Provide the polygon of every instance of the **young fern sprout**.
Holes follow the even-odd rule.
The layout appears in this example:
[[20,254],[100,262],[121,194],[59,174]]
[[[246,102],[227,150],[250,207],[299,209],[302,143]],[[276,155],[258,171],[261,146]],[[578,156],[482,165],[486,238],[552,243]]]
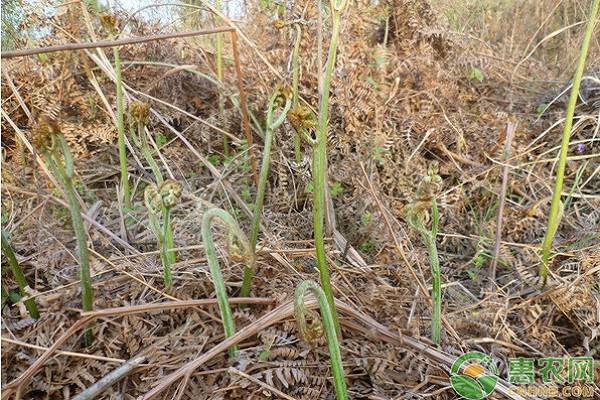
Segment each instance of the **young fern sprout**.
[[[25,298],[29,296],[28,290],[29,288],[24,274],[16,258],[8,239],[6,232],[2,228],[1,233],[1,244],[2,252],[7,257],[13,276],[19,287],[21,297]],[[40,315],[34,299],[27,299],[23,303],[32,319],[39,319]]]
[[324,324],[323,323],[328,346],[333,377],[337,400],[344,400],[348,398],[337,331],[333,313],[331,309],[327,298],[323,290],[316,282],[309,280],[305,280],[298,285],[295,294],[295,316],[299,329],[301,335],[304,340],[311,341],[311,337],[314,337],[314,328],[308,325],[306,319],[307,310],[304,303],[305,292],[310,291],[317,299]]
[[555,182],[547,228],[542,247],[542,260],[540,268],[540,274],[542,281],[542,288],[547,284],[548,267],[553,239],[558,228],[560,221],[562,207],[561,196],[570,137],[576,105],[589,47],[594,27],[598,18],[600,0],[594,0],[591,8],[590,15],[581,47],[578,62],[571,89],[563,131]]
[[313,177],[314,219],[314,236],[318,268],[320,275],[320,282],[330,306],[337,333],[341,334],[330,281],[330,276],[327,263],[324,241],[324,224],[327,157],[326,151],[329,117],[329,102],[331,82],[334,68],[341,25],[341,16],[348,0],[330,0],[330,6],[332,21],[332,31],[328,55],[320,94],[318,122],[316,132],[316,141],[313,145]]
[[[148,122],[150,108],[149,104],[141,102],[134,102],[129,106],[130,122],[130,132],[133,143],[139,148],[152,171],[158,188],[163,184],[164,180],[159,167],[153,156],[153,153],[148,142],[145,130]],[[167,208],[162,205],[161,210],[164,227],[162,237],[164,239],[161,244],[161,248],[166,247],[170,249],[175,248],[172,227],[169,221],[170,215]],[[176,256],[174,251],[166,251],[167,262],[162,265],[169,265],[165,270],[170,270],[170,266],[173,265],[176,261]],[[157,221],[151,221],[151,228],[155,223]],[[160,236],[153,229],[157,238]]]
[[[131,211],[131,191],[128,176],[128,166],[125,139],[124,116],[124,97],[120,53],[119,46],[113,47],[113,53],[115,65],[117,113],[116,116],[117,120],[118,140],[119,157],[121,178],[121,186],[123,193],[123,201],[125,212]],[[107,14],[100,16],[102,24],[108,32],[111,39],[115,39],[118,34],[117,19],[116,15]]]
[[[253,252],[255,252],[260,226],[261,217],[263,206],[270,165],[271,150],[274,133],[279,126],[283,123],[291,106],[291,100],[289,95],[285,89],[279,89],[272,95],[270,99],[267,113],[263,155],[256,198],[253,213],[254,211],[250,239],[250,246]],[[241,296],[246,297],[250,294],[253,272],[253,266],[246,266],[244,270],[243,283],[241,291]],[[275,108],[284,107],[278,118],[274,121]]]
[[[225,285],[218,261],[211,228],[213,219],[218,218],[228,227],[228,252],[232,260],[239,262],[244,262],[248,265],[253,266],[254,262],[254,253],[246,236],[232,216],[223,209],[214,208],[205,212],[203,216],[201,229],[205,250],[212,279],[214,285],[226,339],[233,335],[235,331],[235,327]],[[228,349],[229,357],[234,357],[236,353],[237,347],[233,346]]]
[[[441,306],[442,302],[441,293],[441,275],[436,242],[436,237],[438,232],[439,218],[439,213],[435,197],[435,193],[441,182],[441,177],[437,175],[436,171],[433,167],[429,172],[428,176],[424,177],[417,191],[417,198],[415,202],[408,206],[407,217],[409,223],[414,229],[418,231],[425,246],[426,246],[430,264],[432,276],[432,298],[433,302],[432,321],[432,340],[435,344],[439,344],[441,339]],[[432,214],[432,225],[431,230],[427,229],[425,222],[425,212],[431,206]]]
[[[63,187],[68,200],[71,219],[76,238],[78,250],[78,258],[80,265],[80,275],[82,295],[82,305],[84,311],[93,311],[93,293],[91,281],[89,262],[89,253],[87,245],[86,234],[80,207],[73,184],[74,172],[74,165],[72,155],[65,139],[55,122],[47,118],[42,120],[36,129],[34,140],[35,146],[44,156],[47,165],[54,176]],[[93,338],[91,328],[88,327],[84,332],[84,340],[86,345],[91,345]]]
[[[153,185],[147,186],[144,193],[144,201],[148,211],[150,227],[156,236],[159,243],[160,251],[160,256],[163,268],[163,278],[165,286],[169,290],[172,286],[172,274],[171,267],[176,262],[176,258],[173,246],[168,239],[170,234],[172,239],[172,233],[170,213],[171,208],[177,204],[181,195],[182,189],[180,184],[173,180],[166,180],[157,187]],[[162,226],[160,219],[162,216]]]

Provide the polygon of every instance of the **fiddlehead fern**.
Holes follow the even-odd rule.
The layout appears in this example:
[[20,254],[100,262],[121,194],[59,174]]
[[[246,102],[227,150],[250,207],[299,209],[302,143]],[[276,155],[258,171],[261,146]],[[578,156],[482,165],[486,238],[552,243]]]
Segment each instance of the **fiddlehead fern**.
[[[436,168],[432,167],[426,177],[424,177],[417,191],[415,202],[408,206],[407,219],[412,228],[418,231],[424,244],[427,249],[432,275],[432,298],[433,302],[432,319],[432,341],[439,345],[441,338],[441,306],[442,302],[441,293],[441,275],[436,240],[439,222],[439,213],[436,200],[435,195],[441,184],[441,178],[437,173]],[[431,208],[432,214],[432,226],[431,230],[427,229],[425,222],[427,208]]]
[[300,283],[297,288],[295,294],[295,316],[301,335],[305,340],[311,338],[311,332],[314,330],[309,328],[306,319],[306,308],[304,302],[305,292],[311,291],[318,301],[320,310],[323,320],[330,357],[332,372],[337,400],[344,400],[348,398],[337,332],[334,317],[327,298],[323,290],[315,281],[307,280]]
[[[232,216],[224,210],[216,208],[212,208],[204,213],[202,221],[202,235],[207,259],[218,302],[220,312],[226,339],[234,334],[235,327],[225,285],[218,261],[211,228],[213,219],[218,218],[228,227],[228,249],[232,258],[238,261],[245,261],[247,265],[253,266],[254,262],[254,253],[246,236]],[[232,346],[228,351],[231,357],[235,356],[236,350],[236,346]]]
[[[131,191],[128,176],[128,167],[125,138],[124,115],[124,97],[120,51],[118,45],[113,48],[113,53],[115,65],[116,91],[116,101],[117,111],[116,116],[117,120],[118,140],[119,157],[121,177],[121,185],[123,192],[123,202],[126,214],[131,210]],[[102,24],[108,32],[111,39],[115,39],[118,35],[118,25],[117,16],[110,14],[100,16]]]
[[[250,238],[250,244],[253,254],[255,251],[260,227],[260,223],[269,171],[270,165],[271,149],[275,130],[283,123],[291,106],[290,94],[279,88],[276,93],[271,96],[267,113],[265,137],[265,142],[257,192],[255,203],[253,211],[254,212]],[[250,294],[253,271],[253,266],[246,266],[244,270],[244,275],[241,296],[245,297]],[[274,112],[277,107],[284,107],[278,118],[274,122]]]
[[326,256],[324,240],[324,220],[327,161],[327,154],[326,150],[329,119],[329,102],[331,82],[334,68],[341,25],[341,14],[347,3],[347,0],[331,0],[332,31],[327,61],[320,95],[316,142],[313,148],[314,228],[314,234],[317,260],[321,285],[329,303],[338,334],[341,333],[337,316]]
[[[71,219],[77,242],[80,271],[83,311],[93,311],[93,294],[89,264],[89,253],[87,245],[86,234],[80,207],[73,184],[74,172],[73,159],[68,144],[55,122],[46,118],[39,123],[35,133],[34,143],[39,151],[43,153],[46,163],[53,174],[62,185],[68,200]],[[91,328],[87,328],[84,332],[85,345],[90,345],[93,340]]]
[[[160,248],[160,255],[163,268],[163,276],[165,287],[169,290],[172,286],[172,274],[171,267],[176,261],[175,253],[173,250],[173,245],[169,243],[169,234],[172,242],[172,233],[170,213],[171,208],[177,204],[181,195],[182,189],[180,184],[173,180],[166,180],[159,186],[149,185],[144,192],[144,201],[148,211],[150,227],[157,238]],[[162,227],[160,221],[158,216],[162,216]]]

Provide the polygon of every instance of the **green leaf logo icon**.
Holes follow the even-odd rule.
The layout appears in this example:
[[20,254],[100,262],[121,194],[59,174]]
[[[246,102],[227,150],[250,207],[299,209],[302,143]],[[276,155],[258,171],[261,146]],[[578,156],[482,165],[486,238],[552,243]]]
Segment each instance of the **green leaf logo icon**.
[[489,356],[480,352],[469,352],[458,358],[453,364],[451,370],[451,384],[454,390],[465,399],[474,400],[479,400],[487,398],[494,390],[498,380],[496,367]]

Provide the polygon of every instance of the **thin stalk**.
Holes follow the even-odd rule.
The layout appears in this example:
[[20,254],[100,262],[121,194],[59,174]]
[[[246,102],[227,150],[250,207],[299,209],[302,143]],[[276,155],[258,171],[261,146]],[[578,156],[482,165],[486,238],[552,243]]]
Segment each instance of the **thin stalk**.
[[564,181],[564,174],[566,165],[568,148],[575,110],[581,81],[592,35],[598,16],[598,12],[600,4],[600,0],[594,0],[581,47],[580,54],[576,70],[570,95],[562,137],[560,153],[550,211],[546,232],[542,246],[542,260],[540,270],[540,275],[542,279],[542,288],[547,284],[548,266],[553,239],[558,227],[560,220],[559,216],[561,207],[561,194]]
[[329,50],[319,104],[319,113],[317,129],[317,141],[313,151],[314,223],[314,233],[317,261],[320,277],[320,282],[330,306],[337,332],[341,333],[330,280],[330,276],[327,263],[324,241],[324,223],[327,159],[326,151],[329,115],[329,101],[331,80],[335,64],[341,21],[341,13],[346,3],[345,0],[337,1],[332,0],[331,5],[333,25]]
[[431,233],[428,237],[427,249],[429,258],[432,276],[432,295],[433,301],[432,324],[432,341],[437,344],[439,344],[441,339],[441,306],[442,302],[441,293],[441,274],[437,249],[436,240],[439,222],[439,213],[435,197],[432,201],[432,228]]
[[348,397],[342,362],[341,354],[335,317],[329,303],[326,295],[323,290],[316,282],[309,280],[305,280],[298,285],[295,294],[295,314],[301,335],[306,339],[307,325],[305,316],[306,312],[306,308],[304,304],[304,296],[307,291],[311,291],[317,299],[323,320],[329,352],[333,378],[337,400],[346,400]]
[[[30,295],[27,293],[28,285],[25,276],[16,258],[8,239],[7,235],[2,228],[1,235],[1,245],[2,251],[7,258],[14,278],[18,285],[20,290],[20,294],[24,299]],[[39,319],[40,314],[34,299],[29,299],[24,301],[25,306],[32,319]]]
[[[46,158],[52,171],[59,179],[63,184],[69,205],[69,209],[73,228],[76,237],[78,252],[78,258],[80,265],[80,275],[82,295],[82,309],[87,312],[93,310],[93,292],[89,264],[89,254],[87,243],[86,233],[79,204],[73,184],[74,169],[72,156],[66,140],[61,134],[55,136],[62,153],[64,164],[58,155],[56,149],[51,152],[46,150]],[[88,327],[84,332],[84,339],[86,346],[92,345],[93,339],[91,327]],[[56,144],[52,147],[56,148]]]
[[[282,112],[277,120],[273,121],[277,100],[280,95],[279,91],[271,96],[267,113],[267,117],[265,135],[265,142],[257,192],[253,213],[253,218],[250,239],[250,247],[255,254],[258,236],[260,228],[260,224],[270,165],[271,149],[275,130],[283,123],[291,106],[290,98],[286,98],[286,102]],[[250,294],[253,272],[252,266],[246,266],[244,270],[243,282],[240,297],[246,297]]]
[[164,255],[164,258],[166,262],[163,267],[163,275],[165,287],[170,288],[172,287],[172,276],[171,267],[173,263],[174,254],[169,248],[167,236],[170,231],[170,213],[168,208],[163,207],[163,239],[161,245],[161,250]]
[[125,140],[124,117],[124,101],[120,54],[119,47],[113,47],[113,52],[115,64],[116,86],[117,114],[118,145],[119,151],[119,157],[121,177],[121,185],[123,192],[123,200],[126,213],[131,210],[131,192],[128,177],[128,166]]
[[[223,49],[223,36],[218,32],[215,36],[215,61],[217,78],[218,82],[223,83],[223,59],[222,55]],[[223,135],[224,156],[225,154],[226,158],[229,154],[229,146],[228,139],[227,135]],[[220,91],[219,94],[219,112],[221,117],[223,117],[224,111],[224,99]],[[221,0],[216,0],[215,6],[220,12],[222,8],[221,4]]]
[[[204,213],[202,221],[202,236],[212,280],[214,285],[226,339],[230,337],[235,333],[235,327],[225,285],[218,261],[211,228],[213,219],[218,218],[224,222],[228,229],[229,241],[231,245],[235,241],[242,245],[241,249],[229,247],[230,258],[244,258],[252,264],[254,257],[250,245],[246,236],[232,216],[224,210],[216,208],[212,208]],[[234,357],[238,346],[233,346],[228,349],[229,356]]]
[[[293,67],[292,76],[292,108],[298,107],[299,103],[299,80],[301,69],[299,58],[300,43],[302,34],[301,28],[299,24],[295,24],[296,31],[296,35],[292,59],[292,69]],[[301,144],[302,138],[300,134],[297,130],[294,137],[294,145],[295,159],[296,163],[300,163],[302,160]]]

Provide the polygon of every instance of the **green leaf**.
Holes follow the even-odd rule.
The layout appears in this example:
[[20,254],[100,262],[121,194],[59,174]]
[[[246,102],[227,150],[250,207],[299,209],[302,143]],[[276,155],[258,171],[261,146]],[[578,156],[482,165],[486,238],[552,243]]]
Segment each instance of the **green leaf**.
[[473,81],[478,81],[476,82],[482,83],[484,79],[484,75],[482,71],[478,68],[474,67],[472,67],[469,74],[469,79]]

